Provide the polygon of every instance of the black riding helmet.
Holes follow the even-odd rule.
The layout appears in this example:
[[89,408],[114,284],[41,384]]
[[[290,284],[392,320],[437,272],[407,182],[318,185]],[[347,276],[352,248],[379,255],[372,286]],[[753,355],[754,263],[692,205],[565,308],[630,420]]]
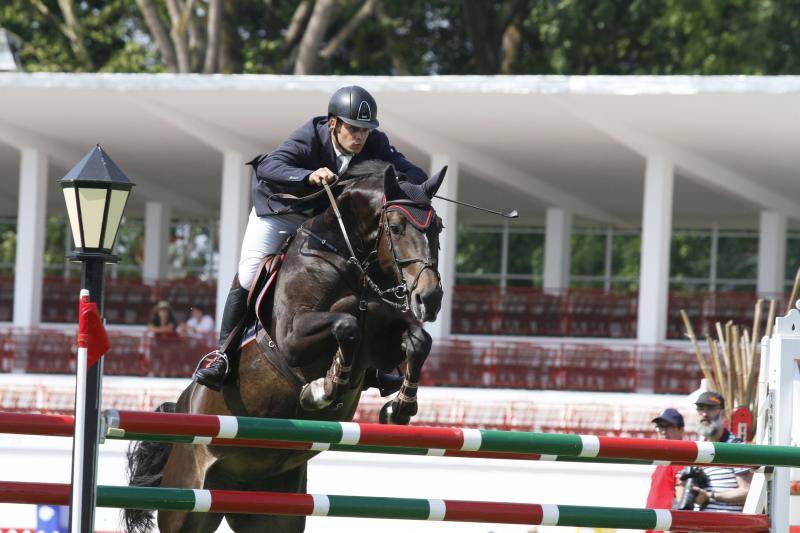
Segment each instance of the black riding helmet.
[[363,87],[353,85],[340,88],[331,97],[328,108],[328,116],[337,118],[355,127],[373,129],[378,127],[379,123],[377,119],[377,105],[374,98]]

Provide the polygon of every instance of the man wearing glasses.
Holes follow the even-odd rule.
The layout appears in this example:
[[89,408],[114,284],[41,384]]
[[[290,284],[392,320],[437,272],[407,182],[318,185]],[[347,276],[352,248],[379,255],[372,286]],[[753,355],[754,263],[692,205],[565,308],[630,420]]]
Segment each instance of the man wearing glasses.
[[[653,509],[672,509],[678,475],[683,467],[675,465],[657,465],[651,477],[651,488],[647,499],[646,508]],[[657,417],[652,420],[659,439],[684,440],[684,420],[681,414],[674,408],[667,408]]]
[[[753,472],[748,468],[738,467],[708,466],[703,468],[709,480],[709,486],[704,489],[697,487],[693,487],[697,494],[695,501],[695,510],[722,512],[741,512],[748,493]],[[728,430],[724,411],[725,407],[725,400],[723,396],[715,392],[704,392],[695,403],[699,420],[698,432],[705,441],[735,443],[742,441]]]

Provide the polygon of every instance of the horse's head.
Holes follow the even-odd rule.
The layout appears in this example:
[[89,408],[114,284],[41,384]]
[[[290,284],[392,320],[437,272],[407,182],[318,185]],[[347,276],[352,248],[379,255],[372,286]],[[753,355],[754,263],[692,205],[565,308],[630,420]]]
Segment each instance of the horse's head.
[[439,310],[443,293],[438,269],[439,235],[443,227],[431,204],[431,200],[442,183],[447,167],[420,185],[405,181],[398,181],[394,166],[388,165],[384,172],[384,194],[382,204],[381,226],[379,230],[378,259],[381,269],[387,273],[394,273],[398,282],[398,292],[405,292],[412,312],[419,321],[434,321]]

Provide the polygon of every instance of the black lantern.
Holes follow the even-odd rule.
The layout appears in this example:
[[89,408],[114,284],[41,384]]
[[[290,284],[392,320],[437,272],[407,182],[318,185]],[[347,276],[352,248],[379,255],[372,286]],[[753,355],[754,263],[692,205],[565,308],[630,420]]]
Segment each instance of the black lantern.
[[[104,264],[119,260],[112,253],[122,217],[131,190],[134,185],[102,149],[98,144],[74,167],[60,181],[63,191],[76,249],[67,257],[81,262],[81,289],[87,291],[91,301],[97,304],[102,317],[103,309]],[[94,517],[96,498],[96,474],[100,434],[99,413],[103,367],[102,358],[87,369],[86,351],[79,350],[76,390],[76,410],[73,446],[73,468],[70,513],[70,532],[75,533],[90,533],[94,531]]]
[[116,260],[112,253],[122,216],[131,190],[134,185],[102,149],[98,144],[74,167],[59,181],[62,187],[76,250],[70,257],[76,259],[94,256],[105,256],[107,262]]

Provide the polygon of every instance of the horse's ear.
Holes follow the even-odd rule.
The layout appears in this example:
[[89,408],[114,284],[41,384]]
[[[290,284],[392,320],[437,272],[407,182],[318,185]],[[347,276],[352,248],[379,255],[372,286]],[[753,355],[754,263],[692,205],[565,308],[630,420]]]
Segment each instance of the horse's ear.
[[384,175],[384,190],[387,200],[400,198],[403,197],[403,193],[397,181],[396,172],[394,166],[390,164],[385,168]]
[[436,192],[437,192],[441,185],[445,175],[448,168],[449,167],[445,166],[435,175],[430,177],[426,182],[422,184],[424,190],[429,199],[432,199]]

